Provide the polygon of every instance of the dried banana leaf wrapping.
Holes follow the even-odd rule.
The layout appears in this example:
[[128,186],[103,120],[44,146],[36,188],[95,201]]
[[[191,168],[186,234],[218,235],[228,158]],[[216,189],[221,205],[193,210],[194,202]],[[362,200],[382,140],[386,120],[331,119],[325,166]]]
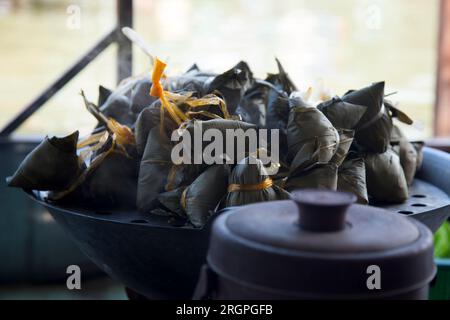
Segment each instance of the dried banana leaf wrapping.
[[130,102],[131,106],[130,108],[132,113],[136,114],[140,114],[144,108],[148,107],[159,98],[154,97],[149,94],[152,83],[150,78],[145,77],[136,82],[132,89],[131,94]]
[[[159,100],[154,102],[151,106],[144,108],[138,117],[135,126],[136,145],[138,154],[142,157],[148,137],[149,133],[152,128],[159,127],[161,126],[161,105]],[[164,111],[165,115],[164,116],[163,131],[166,136],[170,138],[172,133],[177,127],[176,123],[168,116],[167,112]]]
[[52,194],[48,197],[52,200],[62,202],[80,202],[90,207],[103,208],[136,208],[137,184],[137,180],[139,163],[136,157],[128,157],[121,153],[114,151],[108,154],[97,168],[90,170],[86,178],[75,190],[61,198],[56,194]]
[[394,125],[393,130],[391,136],[391,143],[393,147],[394,152],[400,157],[400,161],[409,187],[413,183],[414,177],[417,171],[420,169],[423,157],[422,149],[424,144],[421,142],[412,142],[408,141],[403,133],[398,126]]
[[240,101],[235,113],[241,117],[242,121],[254,124],[262,128],[266,127],[266,117],[267,99],[268,87],[264,85],[259,83],[255,83],[254,86],[247,91]]
[[355,138],[356,142],[361,149],[370,152],[379,153],[383,153],[388,149],[393,124],[387,109],[384,104],[384,82],[379,82],[355,91],[350,91],[343,96],[342,100],[346,102],[367,107],[367,110],[362,117],[355,128],[356,133]]
[[229,174],[229,170],[228,166],[220,165],[215,165],[208,168],[195,179],[184,191],[180,200],[182,207],[186,214],[190,223],[196,227],[199,228],[203,227],[216,208],[220,201],[227,194],[227,182]]
[[204,95],[208,93],[209,87],[208,89],[209,84],[217,75],[213,73],[200,70],[198,66],[194,64],[183,74],[179,76],[173,77],[169,79],[169,89],[172,91],[178,91],[180,90],[197,92],[200,95]]
[[52,190],[64,190],[73,182],[80,173],[82,167],[77,155],[78,130],[68,136],[61,138],[54,137],[50,138],[46,137],[35,149],[28,154],[12,177],[8,179],[8,185],[12,187],[17,187],[30,190],[41,190],[45,191]]
[[101,85],[98,88],[98,101],[97,106],[102,106],[106,101],[111,94],[112,92],[113,91]]
[[350,129],[355,129],[367,109],[367,107],[360,105],[350,103],[343,101],[340,97],[335,97],[330,100],[322,103],[317,106],[317,107],[330,121],[335,128]]
[[423,152],[424,142],[420,141],[416,141],[418,142],[412,142],[413,145],[417,153],[416,164],[416,172],[417,172],[421,169],[423,162]]
[[254,158],[250,160],[251,157],[247,157],[238,163],[234,168],[229,178],[228,191],[224,203],[224,207],[239,206],[257,202],[287,199],[288,197],[288,193],[273,183],[266,171],[261,160]]
[[379,154],[367,154],[365,158],[366,176],[367,189],[370,200],[375,202],[400,203],[406,200],[408,196],[408,188],[406,179],[398,156],[390,147],[386,152]]
[[346,158],[354,139],[354,132],[353,130],[345,129],[339,129],[338,131],[339,137],[339,141],[338,146],[335,153],[331,159],[330,161],[334,163],[338,166],[340,166]]
[[137,203],[138,209],[142,212],[147,212],[155,206],[158,195],[162,192],[171,190],[181,185],[182,181],[181,167],[173,164],[171,160],[171,155],[172,145],[168,137],[161,135],[160,127],[155,127],[150,130],[140,165],[137,190]]
[[118,122],[129,127],[133,127],[136,120],[136,115],[131,112],[131,102],[129,98],[125,95],[117,93],[113,93],[108,96],[107,100],[106,100],[99,108],[103,115],[108,118],[112,118]]
[[287,178],[285,185],[286,190],[291,191],[304,188],[317,188],[335,190],[337,189],[338,173],[338,167],[342,164],[348,153],[353,140],[354,130],[340,129],[338,132],[338,137],[337,141],[331,145],[322,145],[317,138],[305,142],[291,163],[291,170]]
[[295,172],[289,176],[285,184],[285,189],[290,192],[297,189],[314,188],[334,190],[338,189],[337,188],[338,176],[338,166],[332,162],[327,163],[318,163],[313,166],[299,172]]
[[[165,215],[169,216],[174,215],[187,221],[187,217],[181,203],[181,199],[183,195],[183,193],[187,187],[186,186],[182,186],[172,190],[163,192],[158,195],[157,199],[160,205],[162,205]],[[155,209],[150,212],[154,213]]]
[[401,165],[403,169],[408,186],[412,185],[417,168],[417,152],[413,144],[405,139],[401,139],[398,143],[399,144],[393,147],[394,152],[399,156]]
[[[219,146],[223,146],[222,151],[214,156],[217,156],[217,160],[229,158],[229,162],[236,163],[243,159],[247,154],[256,151],[257,145],[250,146],[247,140],[243,140],[245,144],[242,150],[238,150],[238,139],[243,138],[247,133],[253,136],[253,134],[257,135],[256,125],[236,120],[219,119],[215,119],[204,121],[194,119],[187,124],[180,139],[181,143],[189,141],[188,137],[186,141],[184,137],[188,132],[190,140],[194,141],[197,133],[202,143],[202,150],[196,150],[192,145],[190,149],[191,151],[190,158],[193,163],[202,164],[213,164],[211,163],[205,163],[204,160],[199,158],[202,154],[209,153],[208,151],[211,146],[210,144],[212,139]],[[243,132],[235,134],[233,142],[234,148],[233,150],[227,150],[226,146],[232,142],[232,139],[227,138],[227,130],[238,130],[239,128]],[[205,137],[204,135],[206,131],[212,132],[216,132],[218,137],[223,139],[220,141],[216,141],[214,137]],[[204,137],[202,141],[201,137]]]
[[314,107],[295,107],[290,110],[287,131],[288,153],[287,159],[290,163],[301,149],[304,154],[312,154],[312,150],[318,150],[313,158],[319,162],[329,162],[336,152],[339,142],[339,133],[321,111]]
[[247,63],[242,61],[231,69],[217,76],[211,81],[207,87],[207,92],[212,93],[217,90],[223,95],[229,111],[232,114],[234,114],[244,93],[252,86],[254,80],[253,75]]
[[357,203],[364,204],[368,204],[368,196],[366,184],[366,174],[365,163],[363,158],[354,158],[350,159],[347,159],[339,166],[338,173],[337,190],[351,193],[357,196]]

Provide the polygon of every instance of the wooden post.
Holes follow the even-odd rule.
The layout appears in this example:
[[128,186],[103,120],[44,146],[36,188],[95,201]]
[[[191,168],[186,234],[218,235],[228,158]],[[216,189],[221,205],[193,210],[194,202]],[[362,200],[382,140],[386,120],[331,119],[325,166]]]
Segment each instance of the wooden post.
[[438,51],[437,77],[436,84],[435,118],[434,123],[434,130],[435,136],[450,136],[450,0],[440,0],[440,15],[439,28]]
[[117,0],[117,12],[118,20],[117,37],[118,49],[117,72],[118,82],[132,75],[132,46],[131,42],[123,35],[121,31],[122,27],[133,27],[133,0]]

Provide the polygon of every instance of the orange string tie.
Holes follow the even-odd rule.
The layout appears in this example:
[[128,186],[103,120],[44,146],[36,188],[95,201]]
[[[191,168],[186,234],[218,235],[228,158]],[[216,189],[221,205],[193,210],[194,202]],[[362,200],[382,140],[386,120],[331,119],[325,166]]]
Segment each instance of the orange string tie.
[[188,121],[188,117],[178,108],[176,104],[172,103],[167,99],[166,94],[160,80],[164,75],[164,70],[167,65],[156,57],[153,70],[152,77],[152,86],[149,93],[151,96],[158,97],[161,101],[161,112],[165,108],[174,121],[179,125],[184,121]]

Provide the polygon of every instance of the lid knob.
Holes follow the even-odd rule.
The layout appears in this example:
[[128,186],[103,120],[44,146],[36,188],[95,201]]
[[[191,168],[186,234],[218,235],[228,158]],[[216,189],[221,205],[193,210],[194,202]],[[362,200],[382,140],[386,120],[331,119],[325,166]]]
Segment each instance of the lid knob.
[[304,189],[292,192],[291,197],[298,207],[299,211],[299,227],[305,230],[319,232],[330,232],[342,230],[345,226],[345,217],[347,208],[356,201],[356,196],[349,193],[324,190]]

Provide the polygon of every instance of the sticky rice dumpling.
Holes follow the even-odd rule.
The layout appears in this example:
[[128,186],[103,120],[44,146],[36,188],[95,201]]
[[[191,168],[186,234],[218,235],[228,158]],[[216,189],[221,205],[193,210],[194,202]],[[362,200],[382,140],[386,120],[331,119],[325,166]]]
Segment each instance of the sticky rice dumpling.
[[209,83],[207,91],[208,93],[212,93],[217,90],[223,95],[230,114],[234,114],[242,97],[247,90],[251,87],[254,80],[252,72],[246,62],[241,61],[231,69],[217,76]]
[[137,203],[138,209],[142,212],[147,212],[154,207],[158,194],[162,192],[172,190],[181,184],[180,177],[180,169],[171,162],[171,152],[172,146],[168,137],[161,135],[160,127],[155,127],[150,130],[140,165],[137,192]]
[[77,155],[77,151],[78,131],[62,138],[54,137],[50,138],[46,137],[35,149],[28,154],[12,177],[8,179],[8,185],[12,187],[17,187],[25,189],[41,190],[45,191],[52,190],[63,190],[68,187],[80,173],[81,169],[81,164]]
[[[256,143],[258,142],[257,129],[255,125],[237,120],[215,119],[204,121],[194,119],[187,124],[184,131],[181,131],[180,143],[184,145],[188,141],[195,141],[195,139],[200,139],[202,146],[202,150],[196,150],[193,143],[190,149],[186,147],[186,151],[191,151],[190,158],[192,163],[202,164],[225,163],[226,157],[230,158],[228,162],[236,163],[243,159],[247,154],[256,151],[251,148],[258,148],[257,144],[250,145],[249,140],[244,138],[246,134],[256,139]],[[205,161],[205,156],[202,160],[199,156],[212,153],[210,154],[218,160],[211,163]],[[227,150],[227,146],[233,141],[234,150]],[[217,139],[215,135],[210,137],[204,134],[208,131],[210,134],[217,133]],[[215,145],[220,147],[215,150],[211,150]],[[238,146],[242,146],[242,150],[238,150]],[[237,131],[240,128],[242,132]],[[234,136],[233,138],[230,134]]]
[[417,168],[417,152],[413,144],[405,139],[400,139],[397,145],[393,146],[393,149],[398,156],[399,156],[401,165],[403,169],[408,186],[412,185]]
[[287,159],[290,163],[297,154],[307,144],[318,147],[319,152],[317,156],[319,162],[328,162],[336,152],[339,141],[339,135],[337,131],[321,111],[314,107],[294,107],[290,110],[287,131],[288,154]]
[[229,179],[228,192],[224,204],[225,207],[245,205],[247,204],[265,201],[288,199],[288,193],[273,183],[270,177],[268,176],[263,164],[259,159],[252,157],[247,157],[239,162],[233,169]]
[[340,165],[338,171],[338,175],[337,190],[352,193],[357,196],[357,203],[364,204],[368,204],[368,197],[366,183],[366,171],[365,166],[364,159],[359,157],[360,158],[355,158],[347,159]]
[[335,128],[350,129],[354,129],[357,125],[366,111],[367,107],[343,101],[340,97],[334,97],[332,99],[322,103],[316,107],[328,118]]
[[[96,168],[89,171],[84,181],[73,191],[73,195],[68,195],[67,199],[57,197],[56,201],[62,202],[75,200],[77,198],[85,204],[92,207],[105,208],[116,208],[118,207],[131,209],[136,207],[137,184],[136,184],[138,173],[138,159],[134,156],[126,156],[120,152],[113,151],[109,153],[106,150],[107,155]],[[49,197],[52,199],[53,195]]]
[[[144,108],[138,117],[135,126],[136,145],[138,153],[141,157],[143,154],[149,133],[152,128],[159,127],[161,126],[161,105],[159,100],[154,102],[150,107]],[[177,127],[176,123],[169,117],[166,111],[164,111],[163,131],[169,139],[172,133]]]
[[330,161],[340,166],[345,159],[349,151],[353,141],[354,137],[354,131],[352,130],[344,129],[340,129],[338,130],[339,136],[339,143],[335,153]]
[[406,179],[398,156],[390,147],[386,152],[379,154],[367,154],[365,158],[366,176],[367,190],[371,201],[385,203],[400,203],[406,200],[408,196],[408,188]]
[[[168,216],[175,215],[186,220],[188,219],[181,204],[181,198],[185,189],[188,187],[182,186],[172,190],[163,192],[158,195],[157,199],[159,203],[162,207],[163,212]],[[155,211],[153,210],[150,212],[152,213]],[[162,212],[159,209],[158,212]]]
[[136,82],[132,89],[131,94],[130,102],[131,106],[131,112],[135,114],[139,114],[143,109],[149,106],[159,98],[154,97],[149,94],[152,85],[151,78],[145,77]]
[[416,172],[420,170],[422,166],[423,160],[423,152],[424,142],[422,141],[414,141],[412,143],[417,153],[416,164]]
[[[118,122],[129,127],[133,127],[134,123],[136,119],[135,115],[131,111],[131,102],[128,96],[117,90],[109,93],[103,89],[99,93],[99,101],[98,108],[106,118],[112,118]],[[107,97],[106,100],[103,98]]]
[[413,183],[414,177],[416,173],[420,168],[423,155],[422,156],[422,152],[423,142],[409,142],[406,137],[398,126],[394,125],[391,136],[391,143],[393,147],[393,151],[400,157],[400,161],[409,187]]
[[346,102],[367,107],[367,110],[362,117],[355,128],[355,140],[362,150],[377,153],[382,153],[386,151],[389,145],[392,127],[392,120],[384,103],[384,82],[379,82],[358,90],[350,91],[343,96],[342,100]]
[[227,166],[221,165],[215,165],[208,168],[195,179],[183,192],[180,201],[182,207],[187,216],[190,223],[196,227],[199,228],[203,227],[220,202],[222,198],[226,195],[227,191],[229,171]]
[[237,109],[235,113],[241,117],[242,121],[254,124],[262,128],[266,126],[266,115],[267,93],[268,90],[267,86],[257,83],[255,83],[254,86],[247,91],[240,101]]
[[97,105],[100,106],[102,106],[106,101],[111,94],[112,92],[113,91],[109,89],[100,85],[98,89],[99,93],[98,94],[98,101]]
[[269,74],[266,81],[274,86],[268,88],[267,97],[267,106],[266,127],[270,129],[277,129],[285,131],[287,125],[289,113],[289,102],[288,98],[291,94],[293,92],[297,90],[295,85],[286,72],[278,59],[276,59],[278,70],[278,74]]
[[326,189],[333,190],[337,190],[338,170],[338,166],[332,162],[327,163],[318,163],[308,168],[303,170],[295,171],[289,175],[285,184],[285,189],[290,192],[297,189],[314,188]]
[[182,90],[183,91],[191,91],[196,92],[200,95],[204,95],[208,93],[209,88],[208,87],[209,83],[218,75],[213,73],[202,71],[195,63],[182,75],[170,78],[169,85],[169,90],[176,91]]

